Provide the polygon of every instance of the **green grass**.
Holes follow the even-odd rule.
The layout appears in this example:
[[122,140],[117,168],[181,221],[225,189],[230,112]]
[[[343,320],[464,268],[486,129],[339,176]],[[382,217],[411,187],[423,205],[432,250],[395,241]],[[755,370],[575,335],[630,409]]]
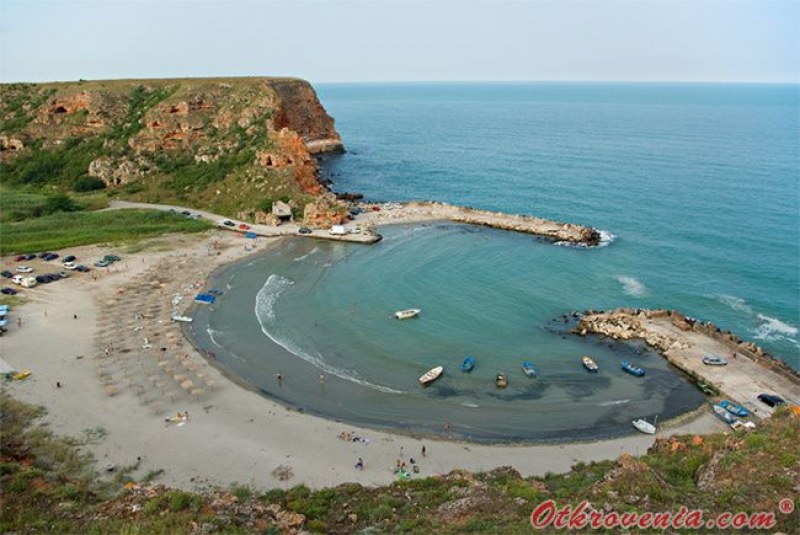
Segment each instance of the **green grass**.
[[0,255],[61,249],[67,247],[99,243],[124,243],[143,239],[170,232],[199,232],[212,228],[211,224],[203,220],[189,219],[179,215],[166,212],[145,210],[116,210],[112,211],[60,213],[12,224],[0,222]]

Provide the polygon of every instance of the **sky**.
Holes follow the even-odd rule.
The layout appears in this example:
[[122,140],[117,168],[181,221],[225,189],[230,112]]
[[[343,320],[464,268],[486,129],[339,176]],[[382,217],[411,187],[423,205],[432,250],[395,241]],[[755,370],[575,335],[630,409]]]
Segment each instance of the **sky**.
[[350,0],[137,0],[0,0],[0,82],[126,78],[271,75],[300,77],[315,82],[508,81],[646,81],[800,83],[800,0]]

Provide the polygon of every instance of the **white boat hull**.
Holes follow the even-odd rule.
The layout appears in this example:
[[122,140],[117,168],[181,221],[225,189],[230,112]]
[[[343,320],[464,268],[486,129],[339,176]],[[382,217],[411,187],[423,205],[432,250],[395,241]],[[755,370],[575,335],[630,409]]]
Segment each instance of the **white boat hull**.
[[655,426],[643,419],[638,419],[632,421],[633,426],[638,430],[643,433],[648,434],[655,434],[656,430]]
[[412,318],[418,315],[422,311],[419,309],[408,309],[406,310],[397,311],[394,315],[396,319],[407,319]]
[[423,385],[427,385],[431,383],[437,379],[442,375],[443,371],[443,366],[440,366],[433,368],[424,374],[419,378],[419,382]]
[[193,318],[186,316],[181,316],[175,315],[177,316],[172,316],[172,321],[179,322],[192,322]]

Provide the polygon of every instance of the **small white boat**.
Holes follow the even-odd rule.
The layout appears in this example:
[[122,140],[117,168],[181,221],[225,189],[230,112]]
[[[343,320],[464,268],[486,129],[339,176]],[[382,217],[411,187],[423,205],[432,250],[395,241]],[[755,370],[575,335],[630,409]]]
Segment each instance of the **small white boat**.
[[595,361],[589,356],[583,356],[582,359],[582,364],[588,371],[593,372],[598,372],[599,368]]
[[194,318],[187,316],[177,315],[173,315],[171,319],[175,322],[192,322]]
[[443,366],[438,366],[433,368],[424,374],[419,378],[419,382],[423,385],[427,385],[433,382],[439,378],[442,374],[444,369]]
[[638,430],[643,433],[650,434],[655,434],[656,428],[654,424],[651,424],[644,419],[640,418],[632,421],[632,425]]
[[396,319],[408,319],[416,316],[422,311],[419,309],[409,309],[405,310],[396,311],[394,315]]

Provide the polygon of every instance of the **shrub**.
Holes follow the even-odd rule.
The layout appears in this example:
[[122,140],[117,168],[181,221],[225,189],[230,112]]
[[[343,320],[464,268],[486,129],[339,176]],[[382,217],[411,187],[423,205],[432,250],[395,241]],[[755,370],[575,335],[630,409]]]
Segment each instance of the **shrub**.
[[103,189],[106,187],[105,181],[99,178],[85,175],[78,178],[73,184],[73,190],[76,192],[88,192]]
[[73,212],[81,210],[76,202],[69,196],[63,193],[59,193],[49,196],[45,202],[44,209],[44,213],[49,214],[53,214],[57,212]]

